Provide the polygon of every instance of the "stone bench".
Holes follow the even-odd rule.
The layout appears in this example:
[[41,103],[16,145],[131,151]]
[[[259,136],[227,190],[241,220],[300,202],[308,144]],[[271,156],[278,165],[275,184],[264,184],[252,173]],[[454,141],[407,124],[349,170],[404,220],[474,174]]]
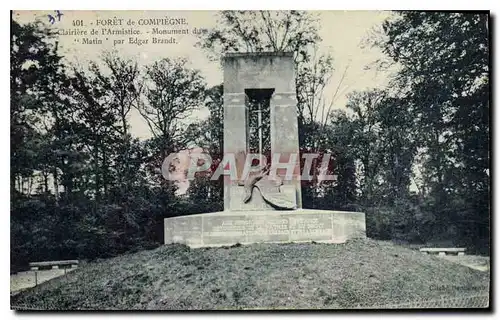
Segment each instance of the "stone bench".
[[466,248],[419,248],[420,252],[422,252],[426,254],[432,253],[433,254],[437,254],[441,256],[443,256],[449,254],[447,253],[462,256],[460,255],[465,255],[465,252]]
[[61,267],[65,267],[76,268],[78,265],[78,260],[62,260],[60,261],[51,261],[35,262],[31,262],[30,261],[29,266],[31,270],[38,270],[41,268],[45,268],[49,267],[52,269],[59,269],[60,265]]

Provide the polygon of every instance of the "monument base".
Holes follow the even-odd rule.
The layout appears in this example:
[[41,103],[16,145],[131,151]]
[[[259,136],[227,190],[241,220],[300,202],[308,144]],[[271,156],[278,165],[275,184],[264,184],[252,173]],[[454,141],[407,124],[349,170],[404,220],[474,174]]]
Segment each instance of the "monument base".
[[182,243],[192,247],[205,247],[233,245],[237,243],[248,244],[262,242],[282,243],[295,242],[304,242],[343,243],[350,239],[366,237],[365,214],[361,212],[336,211],[307,209],[284,211],[271,210],[267,211],[228,211],[182,216],[164,219],[164,234],[165,244]]

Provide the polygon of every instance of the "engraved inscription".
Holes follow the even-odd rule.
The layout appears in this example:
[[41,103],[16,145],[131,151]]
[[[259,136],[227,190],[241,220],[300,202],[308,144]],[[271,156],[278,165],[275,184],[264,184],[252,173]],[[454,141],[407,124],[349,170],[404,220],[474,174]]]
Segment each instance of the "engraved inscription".
[[276,214],[272,210],[265,214],[256,214],[248,210],[248,214],[211,214],[171,218],[165,219],[165,243],[180,242],[195,246],[207,246],[230,245],[237,243],[246,244],[260,242],[306,242],[310,241],[342,243],[351,238],[366,238],[364,214],[336,212],[326,213],[309,213],[305,214],[297,213]]
[[318,215],[307,215],[309,216],[299,217],[301,216],[290,218],[290,228],[291,240],[327,240],[331,237],[332,233],[332,225],[330,216]]
[[222,221],[213,221],[207,224],[204,230],[204,236],[211,237],[226,237],[237,236],[252,235],[262,236],[283,234],[288,235],[289,233],[288,218],[276,219],[254,219],[249,217],[245,218],[237,217],[232,217],[229,219],[227,218]]
[[238,242],[242,243],[264,241],[294,241],[331,240],[332,236],[332,221],[330,215],[308,215],[284,216],[278,215],[274,217],[245,215],[247,216],[228,216],[207,220],[204,224],[203,241],[222,243],[233,243]]

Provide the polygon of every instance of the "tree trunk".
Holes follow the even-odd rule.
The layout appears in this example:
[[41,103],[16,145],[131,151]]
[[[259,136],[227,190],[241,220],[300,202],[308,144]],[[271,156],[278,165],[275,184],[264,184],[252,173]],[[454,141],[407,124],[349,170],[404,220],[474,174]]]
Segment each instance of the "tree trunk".
[[48,172],[43,172],[42,174],[43,178],[44,192],[47,194],[49,192],[48,181]]
[[59,200],[59,181],[58,183],[59,178],[58,174],[57,167],[54,167],[53,170],[53,176],[54,180],[53,185],[54,187],[54,191],[56,202]]
[[94,147],[94,165],[95,185],[95,196],[96,202],[99,202],[100,200],[100,190],[101,184],[99,170],[98,150],[98,147],[96,142],[96,144]]

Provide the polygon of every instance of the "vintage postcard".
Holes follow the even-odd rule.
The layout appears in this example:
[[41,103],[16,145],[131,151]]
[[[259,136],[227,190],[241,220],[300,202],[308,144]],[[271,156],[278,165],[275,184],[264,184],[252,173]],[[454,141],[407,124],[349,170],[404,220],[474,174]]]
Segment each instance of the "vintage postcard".
[[427,309],[490,309],[490,147],[490,19],[488,11],[441,12],[421,11],[28,11],[12,10],[11,14],[10,63],[10,164],[11,310],[284,310]]

